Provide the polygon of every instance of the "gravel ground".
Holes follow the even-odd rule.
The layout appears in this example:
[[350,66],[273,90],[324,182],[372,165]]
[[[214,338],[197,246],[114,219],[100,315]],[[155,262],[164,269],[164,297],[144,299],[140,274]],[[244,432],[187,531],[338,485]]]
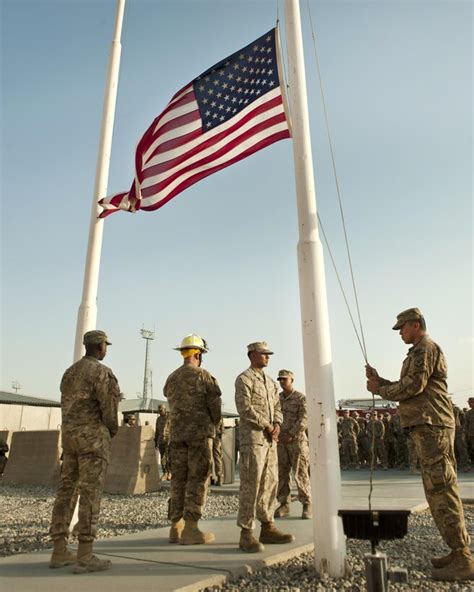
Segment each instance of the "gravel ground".
[[[370,552],[370,543],[363,541],[348,540],[347,547],[348,576],[337,581],[330,578],[317,579],[314,569],[313,553],[304,554],[286,562],[240,578],[223,586],[207,588],[205,592],[233,592],[245,589],[252,592],[361,592],[366,590],[363,559],[364,554]],[[0,557],[51,547],[48,532],[55,490],[47,487],[24,487],[0,484]],[[409,585],[391,584],[391,590],[434,592],[442,591],[459,592],[474,592],[474,585],[436,582],[429,578],[431,556],[447,551],[428,511],[411,515],[409,522],[409,533],[403,540],[382,542],[378,549],[388,555],[389,567],[406,567],[409,573]],[[98,537],[105,538],[162,527],[170,524],[166,518],[168,491],[164,491],[136,496],[114,495],[104,494],[101,509]],[[203,518],[212,518],[236,514],[238,507],[238,496],[211,493],[208,498]],[[474,505],[465,506],[466,521],[474,537]]]
[[[0,484],[0,557],[52,547],[48,533],[56,489],[47,487],[32,487],[4,484]],[[167,507],[168,491],[164,490],[155,493],[133,496],[104,494],[101,505],[98,533],[98,538],[105,538],[157,528],[169,525],[167,518]],[[203,518],[214,518],[238,513],[238,497],[213,493],[208,496]]]
[[[306,553],[288,561],[242,577],[235,581],[222,586],[206,588],[203,592],[234,592],[246,589],[253,592],[361,592],[366,590],[366,582],[363,558],[365,553],[370,553],[370,542],[347,540],[347,560],[349,576],[336,580],[326,577],[318,579],[314,569],[314,553]],[[429,512],[415,513],[409,518],[408,535],[402,540],[381,542],[378,550],[387,554],[389,567],[403,567],[408,569],[408,585],[390,584],[390,590],[430,592],[474,592],[474,582],[460,583],[436,582],[429,577],[431,569],[430,557],[449,551],[443,542]],[[474,522],[474,505],[465,506],[466,522],[470,527],[472,537]]]

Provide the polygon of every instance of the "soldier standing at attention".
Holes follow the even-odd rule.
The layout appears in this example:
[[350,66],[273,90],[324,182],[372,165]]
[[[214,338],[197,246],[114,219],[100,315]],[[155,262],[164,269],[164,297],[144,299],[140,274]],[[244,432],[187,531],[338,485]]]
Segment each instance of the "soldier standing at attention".
[[409,428],[419,458],[425,494],[434,520],[444,540],[452,551],[448,555],[431,559],[434,569],[432,575],[435,580],[474,580],[474,563],[470,549],[470,538],[466,529],[463,511],[456,478],[456,464],[453,447],[455,423],[452,404],[447,391],[447,365],[442,349],[427,335],[424,317],[418,307],[403,311],[398,315],[393,330],[398,330],[404,343],[412,345],[403,364],[399,381],[392,382],[380,377],[373,367],[366,365],[367,389],[387,400],[398,401],[402,427]]
[[308,438],[306,434],[307,424],[306,399],[305,395],[293,389],[294,373],[288,370],[280,370],[277,379],[282,389],[280,396],[280,403],[283,419],[277,447],[278,459],[278,483],[277,498],[280,504],[275,513],[275,518],[281,518],[290,515],[289,504],[291,500],[290,489],[291,472],[293,472],[298,492],[298,499],[303,506],[302,519],[308,519],[312,517],[311,506],[311,489],[309,479],[309,451]]
[[164,405],[158,405],[158,415],[155,427],[155,448],[158,448],[160,455],[160,459],[162,470],[162,480],[170,480],[171,475],[169,465],[169,436],[167,426],[169,422],[169,415]]
[[358,451],[357,439],[359,432],[359,423],[352,417],[350,417],[349,410],[343,410],[343,418],[340,425],[341,437],[341,455],[340,453],[342,468],[344,470],[352,466],[357,470],[360,469]]
[[468,399],[469,409],[465,414],[464,421],[464,428],[468,449],[470,455],[470,459],[474,461],[474,397],[471,397]]
[[378,416],[377,412],[373,411],[366,427],[369,449],[369,465],[377,470],[377,459],[383,465],[384,471],[388,469],[386,453],[384,443],[384,436],[385,428],[382,420]]
[[223,451],[222,450],[222,437],[224,429],[223,419],[221,418],[220,422],[216,427],[216,434],[213,440],[212,452],[213,460],[213,466],[215,477],[215,485],[222,486],[224,481]]
[[168,542],[186,545],[212,543],[215,539],[214,533],[203,533],[198,526],[206,499],[209,479],[212,465],[212,441],[221,418],[221,391],[214,377],[206,370],[201,367],[202,355],[208,352],[207,344],[200,336],[192,334],[185,337],[179,347],[175,348],[184,357],[183,364],[168,377],[164,387],[164,395],[168,400],[170,412],[170,452],[172,460],[172,469],[170,493],[170,518],[172,523]]
[[[263,543],[288,543],[294,540],[293,535],[280,532],[275,526],[273,519],[278,482],[278,468],[277,445],[282,419],[277,383],[263,372],[272,353],[265,342],[257,342],[247,346],[251,366],[238,376],[235,383],[235,404],[240,417],[239,435],[240,449],[240,481],[239,504],[237,523],[241,530],[239,548],[246,552],[258,552],[264,550]],[[261,532],[258,542],[253,535],[254,521],[256,517],[261,523]]]
[[[105,570],[111,567],[111,561],[98,559],[92,552],[93,542],[96,536],[100,505],[107,467],[110,459],[111,438],[118,432],[118,405],[120,398],[120,389],[116,378],[111,370],[99,362],[106,356],[107,346],[111,344],[103,331],[93,330],[84,334],[83,343],[86,349],[85,356],[66,370],[61,382],[62,441],[63,459],[60,481],[53,509],[50,532],[54,545],[49,567],[58,568],[76,562],[72,572],[78,574]],[[71,501],[77,489],[79,496],[79,520],[76,529],[79,541],[77,558],[67,550],[67,536],[74,509]]]

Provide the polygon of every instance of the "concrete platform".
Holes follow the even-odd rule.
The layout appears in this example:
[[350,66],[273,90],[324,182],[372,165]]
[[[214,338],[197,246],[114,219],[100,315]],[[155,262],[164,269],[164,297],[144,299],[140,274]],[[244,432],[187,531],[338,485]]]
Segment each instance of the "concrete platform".
[[[0,559],[1,592],[80,592],[84,590],[106,592],[128,592],[136,590],[143,592],[188,592],[200,590],[208,586],[220,584],[241,574],[283,561],[313,548],[312,521],[300,519],[301,505],[293,501],[291,509],[292,516],[277,522],[283,530],[295,534],[296,542],[286,545],[268,545],[263,553],[249,555],[238,551],[239,530],[233,517],[202,522],[202,528],[216,533],[216,542],[208,546],[192,546],[170,545],[167,541],[169,528],[164,528],[98,541],[96,545],[96,553],[102,557],[108,556],[113,562],[113,568],[106,572],[74,576],[69,567],[58,570],[47,569],[50,551],[46,550],[34,553],[18,555]],[[397,471],[379,471],[375,474],[372,507],[380,509],[408,509],[418,511],[426,507],[420,477]],[[343,473],[343,499],[342,508],[349,509],[367,508],[368,484],[368,472],[347,471]],[[473,474],[459,474],[462,498],[474,498]],[[238,484],[211,488],[218,493],[237,493]]]

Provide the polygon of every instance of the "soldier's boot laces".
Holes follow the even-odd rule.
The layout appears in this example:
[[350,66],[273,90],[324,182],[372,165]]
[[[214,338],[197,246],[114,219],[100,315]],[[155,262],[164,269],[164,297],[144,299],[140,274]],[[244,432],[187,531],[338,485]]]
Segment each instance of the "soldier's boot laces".
[[169,543],[171,543],[176,544],[180,542],[180,538],[185,525],[183,520],[182,518],[177,521],[173,522],[172,522],[169,535]]
[[451,562],[454,558],[453,551],[450,552],[450,553],[444,556],[436,557],[431,558],[431,562],[434,568],[440,568],[445,567],[451,563]]
[[79,543],[77,555],[77,561],[73,568],[73,574],[82,574],[92,572],[104,571],[111,568],[112,564],[111,560],[101,560],[92,553],[93,542],[80,542]]
[[67,549],[67,544],[66,539],[63,538],[54,540],[54,545],[53,552],[51,556],[49,564],[49,568],[55,569],[74,564],[76,561],[76,554],[72,552]]
[[185,520],[185,524],[179,540],[179,543],[183,545],[206,544],[212,543],[215,539],[215,535],[212,533],[206,533],[201,531],[197,525],[197,521],[187,519],[189,520]]
[[312,518],[312,511],[311,504],[303,504],[302,516],[300,517],[303,519],[308,519]]
[[444,567],[432,569],[432,577],[436,580],[452,581],[461,580],[474,580],[474,562],[469,547],[452,551],[453,558],[451,562]]
[[274,513],[275,518],[282,518],[286,517],[290,515],[290,508],[288,503],[283,503],[276,509],[275,514]]
[[253,529],[246,529],[242,528],[240,537],[239,546],[240,549],[245,552],[252,553],[260,552],[264,550],[264,545],[256,539],[253,535]]
[[295,540],[294,535],[281,532],[275,526],[274,522],[262,522],[260,535],[259,539],[261,543],[268,544],[284,544],[289,543]]

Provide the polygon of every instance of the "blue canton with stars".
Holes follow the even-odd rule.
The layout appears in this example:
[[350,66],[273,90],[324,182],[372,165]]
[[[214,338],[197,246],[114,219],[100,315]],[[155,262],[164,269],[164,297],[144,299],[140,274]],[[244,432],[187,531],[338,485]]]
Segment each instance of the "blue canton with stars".
[[279,82],[275,44],[275,28],[249,45],[216,64],[198,77],[192,82],[202,121],[202,132],[208,131],[229,120],[261,96],[279,86]]

